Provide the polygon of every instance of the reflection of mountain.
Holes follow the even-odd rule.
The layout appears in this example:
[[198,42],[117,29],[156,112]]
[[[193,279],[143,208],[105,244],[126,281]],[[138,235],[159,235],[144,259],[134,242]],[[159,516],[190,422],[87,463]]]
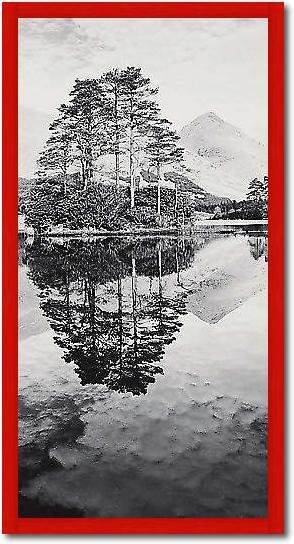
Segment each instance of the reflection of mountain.
[[136,395],[147,392],[148,383],[154,383],[156,374],[163,373],[158,363],[163,356],[166,345],[172,342],[181,325],[179,318],[185,311],[186,292],[182,292],[172,296],[165,296],[163,284],[165,275],[178,271],[189,265],[193,257],[193,246],[189,241],[184,241],[180,252],[177,241],[167,240],[162,241],[154,240],[126,245],[113,241],[89,243],[73,241],[60,245],[34,245],[29,251],[28,259],[31,277],[41,290],[41,306],[55,334],[55,341],[63,349],[65,361],[74,363],[82,384],[99,383],[121,392],[130,391]]
[[[174,517],[267,517],[267,445],[266,441],[267,363],[267,291],[251,297],[243,304],[237,300],[245,282],[256,288],[259,271],[265,265],[262,247],[267,245],[265,236],[216,234],[207,228],[193,239],[78,240],[36,241],[25,249],[21,274],[27,271],[35,284],[33,291],[41,296],[41,306],[52,329],[19,343],[19,492],[19,517],[93,517],[97,518]],[[238,309],[212,325],[191,314],[183,315],[193,293],[205,293],[206,281],[215,272],[230,274],[230,284]],[[215,286],[210,295],[216,309],[218,303],[219,287]],[[61,355],[75,364],[60,364]],[[119,392],[144,393],[148,387],[148,394],[136,396]],[[106,387],[96,386],[97,380]]]
[[207,246],[198,254],[193,267],[186,272],[181,274],[183,283],[187,291],[187,309],[204,321],[211,323],[215,323],[257,293],[263,290],[266,286],[266,259],[258,262],[252,252],[253,239],[255,245],[266,247],[267,241],[266,236],[250,237],[251,242],[250,249],[253,259],[248,259],[248,243],[246,237],[239,237],[226,237],[220,240],[213,242]]
[[[265,236],[230,236],[218,234],[207,232],[191,239],[140,239],[126,241],[121,239],[96,240],[91,242],[73,240],[56,243],[35,243],[26,249],[30,277],[39,289],[42,309],[54,332],[54,340],[63,350],[64,361],[75,363],[75,370],[83,385],[99,383],[119,392],[132,392],[135,396],[146,392],[149,384],[154,382],[156,375],[163,372],[159,363],[165,352],[166,346],[172,342],[182,323],[181,316],[189,311],[207,323],[215,323],[265,287],[266,275],[265,271],[266,263],[258,258],[263,255],[267,261],[267,240]],[[253,258],[247,259],[250,252]]]

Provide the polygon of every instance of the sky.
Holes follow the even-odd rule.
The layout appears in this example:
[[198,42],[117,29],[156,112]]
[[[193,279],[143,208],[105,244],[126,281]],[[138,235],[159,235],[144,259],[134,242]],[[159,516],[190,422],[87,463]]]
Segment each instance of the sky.
[[198,116],[208,111],[213,111],[225,120],[235,125],[257,140],[267,143],[267,19],[19,19],[19,106],[54,116],[59,105],[67,100],[75,78],[96,77],[113,67],[140,66],[144,74],[151,78],[152,84],[159,87],[159,101],[163,115],[169,119],[178,130]]

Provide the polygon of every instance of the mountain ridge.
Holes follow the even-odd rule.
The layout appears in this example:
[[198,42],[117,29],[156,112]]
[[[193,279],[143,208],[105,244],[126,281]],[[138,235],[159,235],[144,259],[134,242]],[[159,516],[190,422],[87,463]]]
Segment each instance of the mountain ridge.
[[207,191],[219,196],[225,196],[232,199],[241,200],[245,198],[249,183],[254,177],[267,175],[267,165],[266,148],[262,143],[255,140],[233,125],[225,121],[215,113],[211,111],[197,117],[190,123],[186,124],[180,132],[180,144],[185,150],[184,156],[186,164],[190,170],[191,179]]

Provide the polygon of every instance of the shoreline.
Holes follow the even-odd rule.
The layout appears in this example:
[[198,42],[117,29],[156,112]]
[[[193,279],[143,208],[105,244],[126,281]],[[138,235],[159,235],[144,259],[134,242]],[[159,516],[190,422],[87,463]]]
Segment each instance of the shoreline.
[[18,230],[18,234],[26,234],[29,236],[39,236],[43,238],[70,237],[75,237],[75,236],[88,238],[91,237],[109,237],[132,236],[138,236],[147,235],[149,236],[189,234],[190,235],[197,231],[201,227],[234,227],[234,226],[247,227],[258,225],[259,226],[268,226],[268,220],[251,220],[235,219],[227,220],[199,220],[189,227],[183,230],[175,227],[169,228],[140,228],[132,230],[118,230],[114,231],[98,230],[96,231],[92,230],[86,231],[82,229],[80,230],[69,230],[46,232],[39,235],[34,234],[27,229],[22,229]]
[[223,226],[232,226],[237,225],[235,226],[258,225],[268,225],[268,220],[258,219],[254,220],[236,219],[223,219],[219,220],[215,219],[202,220],[204,219],[197,221],[197,225],[203,226],[218,226],[216,225]]

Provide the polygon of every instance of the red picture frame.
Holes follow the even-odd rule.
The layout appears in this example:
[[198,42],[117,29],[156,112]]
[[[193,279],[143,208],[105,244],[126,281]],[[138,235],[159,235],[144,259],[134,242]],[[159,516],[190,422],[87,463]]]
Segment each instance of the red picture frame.
[[[283,336],[283,252],[284,231],[283,198],[283,121],[283,79],[284,75],[283,56],[283,31],[284,3],[251,2],[171,3],[120,3],[24,2],[18,3],[8,2],[3,4],[3,532],[13,534],[271,534],[284,533],[284,409]],[[18,128],[18,18],[35,18],[81,17],[143,18],[194,18],[201,17],[268,18],[268,30],[269,150],[269,323],[268,329],[269,367],[268,393],[269,405],[268,518],[236,519],[231,518],[207,519],[202,518],[168,519],[112,519],[86,518],[80,519],[18,518],[17,437],[18,414],[17,403],[18,339],[17,252]]]

